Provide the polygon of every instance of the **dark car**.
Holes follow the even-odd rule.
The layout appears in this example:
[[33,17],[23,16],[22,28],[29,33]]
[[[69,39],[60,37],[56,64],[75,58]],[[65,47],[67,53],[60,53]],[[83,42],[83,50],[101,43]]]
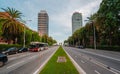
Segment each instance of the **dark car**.
[[76,48],[84,49],[84,46],[81,45]]
[[0,67],[2,67],[8,60],[7,56],[4,54],[0,53]]
[[24,48],[19,48],[18,51],[18,53],[27,52],[28,50],[28,48],[22,47]]
[[12,54],[16,54],[18,50],[16,47],[12,47],[10,48],[9,48],[2,52],[4,54],[8,55]]

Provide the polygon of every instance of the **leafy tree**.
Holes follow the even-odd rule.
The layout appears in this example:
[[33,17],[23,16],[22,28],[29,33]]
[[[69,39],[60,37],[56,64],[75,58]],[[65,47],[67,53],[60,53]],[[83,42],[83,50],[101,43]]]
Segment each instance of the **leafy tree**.
[[1,16],[0,17],[0,22],[2,22],[2,29],[3,37],[7,39],[9,43],[10,43],[12,39],[14,43],[15,41],[19,35],[23,32],[23,25],[20,24],[22,23],[18,22],[18,18],[19,20],[21,18],[21,14],[23,13],[21,13],[17,10],[13,9],[15,8],[9,8],[9,7],[6,9],[2,8],[6,13],[7,14],[9,15],[5,17]]
[[[118,32],[119,24],[119,20],[118,22],[119,18],[119,14],[118,16],[120,9],[120,0],[103,0],[101,4],[100,3],[100,7],[98,11],[98,15],[100,15],[100,17],[98,17],[99,24],[99,28],[101,32],[102,39],[105,39],[107,41],[108,45],[113,45],[118,43],[119,45],[119,42],[118,42],[120,37],[119,36],[120,33]],[[115,41],[117,42],[114,42]]]
[[40,41],[41,38],[37,32],[32,32],[32,37],[31,41]]

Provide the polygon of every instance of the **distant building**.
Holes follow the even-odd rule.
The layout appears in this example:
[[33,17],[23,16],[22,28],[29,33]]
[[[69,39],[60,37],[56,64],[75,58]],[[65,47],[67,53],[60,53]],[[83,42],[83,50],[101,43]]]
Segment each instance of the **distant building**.
[[42,36],[46,34],[47,36],[48,34],[49,25],[48,27],[49,22],[49,18],[47,12],[45,10],[41,10],[39,14],[38,12],[38,33]]
[[73,13],[72,18],[72,33],[76,32],[75,31],[81,27],[82,27],[82,14],[78,12],[74,12],[76,13]]

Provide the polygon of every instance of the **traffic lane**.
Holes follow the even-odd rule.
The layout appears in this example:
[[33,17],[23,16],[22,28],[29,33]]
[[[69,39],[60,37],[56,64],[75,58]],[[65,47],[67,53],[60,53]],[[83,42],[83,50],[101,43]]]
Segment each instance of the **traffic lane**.
[[[37,53],[40,54],[38,53],[42,53],[42,51],[40,52],[32,52],[36,55],[31,55],[27,57],[25,57],[15,60],[15,59],[12,61],[8,62],[5,66],[0,69],[0,72],[3,73],[7,73],[11,71],[24,64],[30,61],[31,59],[36,58]],[[45,52],[45,51],[44,50],[44,52]]]
[[[12,55],[8,55],[8,62],[13,61],[11,60],[15,61],[13,60],[18,59],[29,56],[29,55],[33,55],[37,53],[39,53],[39,52],[35,52],[27,51],[29,52],[25,52]],[[40,52],[44,52],[45,51],[40,51]],[[52,48],[47,48],[50,49]],[[53,46],[53,48],[54,48],[54,47]]]
[[41,54],[41,52],[33,52],[33,54],[31,55],[26,56],[14,59],[8,61],[4,67],[0,68],[0,73],[1,74],[1,72],[4,73],[8,73],[13,70],[22,65],[30,61],[38,56],[38,54]]
[[86,48],[85,47],[85,51],[95,52],[96,53],[108,56],[115,58],[120,59],[120,52],[110,51],[102,50],[98,50],[97,48],[97,50]]
[[29,57],[30,54],[34,55],[32,54],[34,53],[19,53],[21,54],[8,55],[8,62],[6,62],[4,66],[0,68],[0,72],[5,70],[6,68],[15,63],[25,58],[25,57]]
[[[116,70],[118,70],[119,73],[120,71],[120,62],[118,58],[117,60],[111,57],[111,59],[109,56],[105,56],[100,54],[92,53],[94,52],[88,52],[87,50],[87,52],[83,50],[79,49],[75,49],[76,52],[79,52],[84,54],[90,57],[92,57],[90,58],[98,61],[106,65],[107,66]],[[108,59],[108,57],[109,57],[109,58]]]
[[33,55],[35,53],[29,52],[23,52],[25,53],[20,53],[12,55],[8,55],[7,58],[8,56],[8,62],[12,61],[13,60],[18,59],[29,56],[29,55]]
[[93,61],[91,61],[88,57],[87,59],[83,57],[82,58],[83,54],[81,57],[80,53],[70,49],[71,48],[66,48],[65,46],[65,49],[71,56],[78,64],[81,68],[82,67],[84,71],[88,74],[115,74],[113,72],[109,71],[109,69],[103,67],[97,64],[96,65],[94,61],[94,64]]
[[[120,52],[114,52],[114,51],[106,51],[106,50],[94,50],[94,49],[88,49],[88,48],[85,48],[85,49],[80,49],[81,51],[83,51],[83,52],[88,52],[88,53],[91,53],[96,55],[98,55],[103,57],[110,58],[110,59],[116,59],[116,60],[120,61]],[[75,47],[69,47],[73,49],[79,49],[79,48],[75,48]],[[101,55],[99,55],[100,53]],[[95,52],[93,53],[93,52]],[[103,55],[103,56],[102,55]]]
[[[81,67],[85,70],[87,74],[94,74],[98,73],[105,74],[114,74],[115,72],[110,71],[110,70],[105,67],[100,65],[100,64],[95,62],[91,60],[90,59],[89,57],[85,58],[86,57],[82,57],[84,56],[80,54],[80,53],[70,49],[69,47],[68,49],[65,50],[71,53],[69,54],[72,55],[73,58],[80,66]],[[80,61],[80,59],[81,59],[81,60]],[[84,63],[84,64],[83,65],[83,63]],[[118,73],[116,73],[116,74],[117,74]]]
[[38,58],[37,56],[37,58],[33,60],[28,63],[25,64],[14,70],[8,73],[11,74],[17,74],[15,73],[20,74],[34,74],[34,73],[44,62],[48,57],[49,56],[57,49],[52,49],[52,50],[45,53],[41,55],[40,54]]
[[[48,53],[52,50],[50,49],[57,49],[57,47],[54,47],[47,50],[38,52],[32,52],[32,54],[31,55],[20,58],[18,58],[8,61],[8,62],[4,67],[0,68],[0,74],[7,74],[12,71],[23,65],[29,63],[27,62],[31,62],[31,61],[36,59],[38,57],[43,54]],[[24,68],[23,67],[23,69],[24,69]]]

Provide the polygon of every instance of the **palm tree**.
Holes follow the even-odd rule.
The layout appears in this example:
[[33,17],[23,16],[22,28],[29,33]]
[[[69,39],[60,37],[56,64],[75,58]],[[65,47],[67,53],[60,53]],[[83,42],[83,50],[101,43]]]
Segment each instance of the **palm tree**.
[[23,25],[17,20],[20,19],[21,19],[22,14],[21,16],[22,12],[21,14],[18,10],[13,9],[15,8],[9,8],[9,7],[6,9],[2,8],[2,10],[4,10],[7,15],[8,13],[8,16],[2,17],[4,16],[0,16],[0,22],[2,22],[2,27],[3,37],[7,39],[8,41],[9,44],[11,41],[15,42],[17,38],[23,31]]

